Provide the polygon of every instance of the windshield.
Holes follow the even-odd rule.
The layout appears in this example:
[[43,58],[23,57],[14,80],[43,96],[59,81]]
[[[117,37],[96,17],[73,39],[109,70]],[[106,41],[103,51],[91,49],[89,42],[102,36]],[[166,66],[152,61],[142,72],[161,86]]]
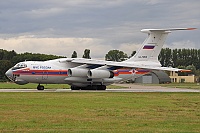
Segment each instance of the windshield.
[[24,63],[18,63],[11,69],[13,70],[17,69],[26,68],[28,66]]

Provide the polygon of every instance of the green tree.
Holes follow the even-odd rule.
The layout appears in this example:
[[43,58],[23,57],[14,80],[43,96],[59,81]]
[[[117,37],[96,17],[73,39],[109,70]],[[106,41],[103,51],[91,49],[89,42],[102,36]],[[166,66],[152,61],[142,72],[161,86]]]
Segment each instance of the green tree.
[[165,65],[163,66],[168,66],[166,67],[172,66],[171,58],[172,52],[171,54],[171,49],[167,48],[166,47],[166,52],[165,57],[166,55],[165,61]]
[[0,60],[3,60],[4,54],[4,50],[2,49],[0,49]]
[[172,66],[173,63],[172,62],[171,56],[172,57],[171,49],[167,48],[164,49],[161,49],[161,51],[158,58],[162,66],[163,66],[167,67]]
[[197,61],[198,63],[196,65],[196,69],[200,69],[200,62],[199,64],[200,60],[200,49],[198,49],[197,52],[197,59],[198,57]]
[[123,61],[128,58],[127,53],[126,55],[123,51],[115,50],[111,50],[106,54],[105,59],[105,60],[110,61],[115,61],[120,62],[118,61]]
[[130,54],[129,58],[133,57],[136,53],[136,51],[132,51],[131,56]]
[[193,65],[189,65],[185,68],[188,70],[191,70],[191,74],[196,74],[196,67],[192,64]]
[[[186,66],[185,63],[183,56],[183,54],[182,49],[178,49],[177,53],[178,57],[177,55],[178,59],[177,60],[177,65],[180,66]],[[176,65],[175,67],[177,67]]]
[[77,58],[77,53],[78,52],[74,51],[71,57],[72,58]]
[[18,54],[13,50],[11,51],[5,51],[7,50],[0,49],[0,60],[10,60],[15,56]]
[[90,54],[90,50],[89,49],[85,49],[84,53],[82,57],[84,58],[91,59]]
[[25,52],[27,53],[18,54],[12,58],[11,62],[14,64],[15,64],[22,61],[32,61],[30,60],[35,61],[44,61],[53,59],[62,58],[64,57],[62,56],[49,55],[36,53],[31,53]]
[[165,49],[161,49],[161,51],[158,57],[158,59],[160,62],[162,66],[164,66],[165,58]]
[[8,60],[0,60],[0,80],[5,80],[5,73],[8,69],[12,67],[12,63]]
[[178,57],[177,53],[178,55],[177,50],[178,49],[173,49],[172,52],[172,66],[175,67],[177,66],[177,61]]

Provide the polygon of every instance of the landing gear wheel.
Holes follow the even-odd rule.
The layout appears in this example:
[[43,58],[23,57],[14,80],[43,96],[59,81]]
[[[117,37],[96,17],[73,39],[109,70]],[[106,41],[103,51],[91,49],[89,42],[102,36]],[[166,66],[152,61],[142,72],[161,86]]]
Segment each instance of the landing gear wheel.
[[90,85],[86,87],[83,87],[71,86],[71,90],[106,90],[106,86],[104,85],[91,85],[90,87]]
[[98,90],[106,90],[106,86],[104,85],[100,85],[102,86],[98,86]]
[[80,87],[72,86],[71,85],[71,90],[80,90]]
[[87,86],[86,89],[89,90],[106,90],[106,86],[104,85],[94,85],[92,86]]
[[104,85],[100,85],[96,86],[97,89],[95,90],[106,90],[106,86]]
[[37,87],[37,90],[44,90],[44,86],[43,86],[39,84]]

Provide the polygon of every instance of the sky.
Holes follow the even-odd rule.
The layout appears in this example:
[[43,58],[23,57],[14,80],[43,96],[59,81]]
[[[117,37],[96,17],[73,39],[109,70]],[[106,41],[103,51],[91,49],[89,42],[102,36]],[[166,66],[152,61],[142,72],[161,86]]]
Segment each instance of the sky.
[[164,47],[175,48],[200,48],[200,0],[116,0],[5,0],[0,2],[0,49],[4,49],[9,51],[14,50],[18,53],[30,52],[35,53],[40,53],[58,55],[70,57],[75,50],[81,58],[85,49],[91,49],[91,58],[104,58],[108,51],[116,49],[124,52],[130,55],[134,51],[138,49],[147,36],[146,34],[140,32],[140,30],[147,28],[171,28],[194,27],[199,29],[191,31],[177,31],[170,34],[165,43]]

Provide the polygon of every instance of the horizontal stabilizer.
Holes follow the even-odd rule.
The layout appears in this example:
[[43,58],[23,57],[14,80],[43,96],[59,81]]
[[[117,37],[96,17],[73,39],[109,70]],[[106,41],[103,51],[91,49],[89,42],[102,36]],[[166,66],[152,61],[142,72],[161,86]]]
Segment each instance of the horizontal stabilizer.
[[167,29],[143,29],[140,31],[146,33],[155,32],[153,31],[158,32],[167,32],[168,30],[168,32],[172,31],[181,30],[194,30],[198,28],[169,28]]

